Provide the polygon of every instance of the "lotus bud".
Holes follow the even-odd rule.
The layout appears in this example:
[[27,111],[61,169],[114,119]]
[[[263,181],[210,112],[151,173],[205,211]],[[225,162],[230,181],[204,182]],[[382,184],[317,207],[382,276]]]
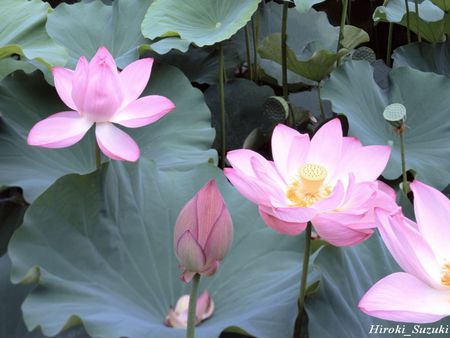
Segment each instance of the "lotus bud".
[[233,226],[231,217],[214,179],[211,179],[182,209],[175,224],[174,237],[174,246],[175,252],[183,272],[180,277],[182,281],[189,283],[193,276],[197,273],[201,275],[209,276],[215,273],[218,268],[220,263],[229,251],[232,242],[233,234]]
[[[183,295],[177,302],[175,308],[170,308],[165,320],[165,325],[170,327],[177,328],[187,328],[188,311],[190,295]],[[211,317],[214,311],[214,304],[212,299],[209,295],[206,289],[201,296],[197,299],[196,312],[196,325],[200,324],[203,321]]]

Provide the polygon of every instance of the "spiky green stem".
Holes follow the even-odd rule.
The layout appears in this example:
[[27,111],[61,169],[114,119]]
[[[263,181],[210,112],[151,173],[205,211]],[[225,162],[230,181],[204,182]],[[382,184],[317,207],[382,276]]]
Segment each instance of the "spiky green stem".
[[296,326],[294,334],[295,338],[301,338],[301,326],[305,303],[306,294],[307,286],[307,279],[309,267],[309,263],[311,248],[312,223],[308,222],[305,233],[305,244],[303,258],[303,262],[301,279],[300,290],[300,295],[298,301],[298,317],[296,322]]
[[406,13],[407,31],[407,40],[408,44],[411,43],[411,39],[410,24],[410,13],[409,9],[408,0],[404,0],[405,4]]
[[188,313],[188,322],[186,334],[186,338],[195,338],[195,334],[196,314],[196,308],[198,289],[200,279],[200,275],[199,274],[195,274],[192,280],[191,292],[190,295]]
[[226,137],[225,104],[224,81],[224,60],[223,45],[224,44],[220,43],[219,50],[219,94],[220,106],[221,128],[221,168],[223,169],[225,165],[226,151],[227,146],[226,141]]
[[250,46],[250,38],[249,33],[248,26],[246,23],[245,30],[245,36],[246,52],[247,64],[249,73],[249,77],[252,81],[254,80],[253,75],[253,68],[251,63]]

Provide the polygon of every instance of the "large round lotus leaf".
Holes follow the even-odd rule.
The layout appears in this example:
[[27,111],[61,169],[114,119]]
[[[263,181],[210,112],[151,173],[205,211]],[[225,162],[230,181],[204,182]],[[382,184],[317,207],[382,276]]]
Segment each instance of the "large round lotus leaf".
[[[5,185],[22,187],[26,201],[31,202],[54,182],[58,178],[69,173],[87,173],[95,170],[94,139],[93,130],[79,143],[71,147],[58,150],[27,146],[26,139],[28,132],[36,122],[56,112],[67,110],[57,96],[54,88],[48,85],[40,74],[34,73],[30,77],[19,72],[0,82],[0,108],[5,123],[0,122],[0,182]],[[171,66],[161,65],[154,68],[149,84],[143,95],[156,94],[163,95],[169,98],[176,104],[177,108],[157,122],[146,127],[126,130],[139,144],[142,156],[156,161],[159,167],[178,169],[189,168],[198,163],[205,163],[211,158],[215,159],[217,153],[209,149],[214,139],[214,131],[210,125],[210,112],[200,91],[192,87],[188,79],[177,69]]]
[[73,68],[81,55],[91,58],[100,46],[106,46],[114,57],[121,68],[139,57],[138,48],[146,42],[140,31],[140,23],[143,19],[144,15],[152,0],[125,0],[115,1],[110,5],[106,5],[101,1],[97,0],[90,2],[81,2],[69,5],[64,3],[60,4],[49,16],[47,26],[48,34],[56,41],[67,49],[70,57],[67,66]]
[[432,2],[446,12],[448,12],[450,9],[450,0],[432,0]]
[[149,161],[144,159],[135,164],[115,162],[103,165],[102,170],[83,176],[73,174],[61,178],[32,204],[26,213],[24,224],[17,230],[10,243],[9,252],[13,265],[12,280],[16,283],[24,279],[39,283],[23,303],[24,320],[30,330],[40,324],[45,335],[53,335],[61,331],[69,320],[80,319],[91,336],[109,338],[127,337],[140,338],[184,337],[185,331],[166,327],[163,323],[168,310],[189,287],[180,281],[178,263],[173,250],[173,226],[182,207],[211,177],[215,177],[233,218],[235,232],[233,246],[215,276],[202,279],[200,290],[208,289],[216,305],[215,314],[196,329],[196,338],[215,338],[227,327],[237,327],[259,338],[291,338],[296,314],[303,238],[280,235],[264,225],[254,205],[244,199],[227,181],[219,169],[206,164],[190,171],[160,171]]
[[[299,60],[295,52],[291,49],[287,47],[287,67],[290,71],[307,79],[312,81],[319,82],[331,72],[339,58],[347,52],[343,50],[343,54],[338,53],[327,50],[318,50],[311,55],[310,59],[303,61]],[[259,54],[262,58],[271,60],[275,62],[280,66],[282,62],[281,41],[281,33],[276,33],[267,37],[259,48],[258,50]]]
[[[416,13],[415,4],[413,0],[408,0],[408,6],[410,14],[410,29],[417,34],[420,30],[421,37],[431,42],[441,42],[444,38],[444,33],[448,33],[447,20],[447,16],[444,11],[429,0],[425,0],[418,4],[419,10],[419,18]],[[386,5],[378,7],[375,11],[373,17],[374,21],[392,22],[407,26],[406,8],[404,0],[389,0]]]
[[417,43],[411,44],[397,48],[393,54],[394,62],[394,67],[408,66],[424,72],[432,72],[450,77],[450,40],[445,41],[447,42],[434,44],[424,43]]
[[[67,52],[61,47],[56,44],[48,35],[45,29],[45,24],[47,20],[47,15],[51,11],[51,7],[46,3],[39,0],[26,1],[24,0],[0,0],[0,79],[17,69],[28,69],[33,66],[28,62],[35,61],[42,64],[44,68],[56,65],[63,65],[67,59]],[[25,62],[16,59],[11,57],[13,55],[19,55]]]
[[[288,83],[302,82],[311,85],[323,79],[332,69],[337,60],[347,52],[343,50],[337,54],[337,48],[339,33],[339,28],[331,25],[325,13],[312,9],[305,13],[294,11],[288,11],[287,33],[288,57]],[[281,6],[274,4],[265,5],[261,13],[260,36],[262,40],[259,44],[258,52],[262,59],[260,63],[266,73],[281,83],[281,33]],[[344,33],[345,49],[351,49],[360,44],[369,40],[368,34],[356,27],[346,26]]]
[[26,206],[22,199],[19,189],[13,188],[3,190],[2,191],[0,187],[0,257],[6,253],[8,244],[11,237],[14,231],[21,225]]
[[[9,256],[5,255],[0,258],[0,337],[5,338],[44,338],[39,329],[34,330],[31,332],[28,331],[24,323],[22,316],[21,306],[25,298],[32,288],[32,285],[15,285],[11,283],[9,279],[11,266]],[[59,338],[88,338],[89,336],[85,332],[82,327],[76,327],[54,337]]]
[[[393,179],[401,176],[400,140],[391,127],[383,118],[384,107],[392,103],[401,103],[406,107],[407,115],[405,136],[407,169],[414,169],[417,173],[417,178],[442,190],[450,181],[450,157],[447,152],[450,147],[450,96],[450,80],[445,77],[431,73],[422,72],[406,67],[394,69],[389,75],[390,87],[382,90],[373,79],[373,69],[368,62],[360,61],[352,61],[347,63],[332,73],[330,80],[324,84],[323,97],[331,101],[334,112],[343,113],[348,117],[350,124],[349,134],[357,137],[365,144],[371,144],[392,145],[392,152],[390,160],[383,174],[387,179]],[[418,83],[427,84],[419,87]]]
[[[311,113],[317,118],[321,117],[321,112],[319,99],[318,95],[317,88],[314,88],[309,91],[305,91],[297,93],[290,94],[289,100],[292,104],[301,108]],[[327,100],[322,100],[322,106],[324,113],[326,117],[332,117],[331,103]]]
[[[385,321],[366,315],[357,308],[359,301],[368,289],[385,276],[400,270],[383,243],[379,235],[375,234],[368,241],[353,247],[339,248],[328,246],[323,249],[314,262],[315,268],[321,272],[321,276],[319,290],[307,298],[306,309],[309,320],[308,332],[310,338],[362,337],[388,337],[405,336],[409,333],[411,337],[423,337],[423,334],[414,334],[413,325],[394,322]],[[376,333],[377,324],[385,328],[395,328],[398,323],[401,329],[405,324],[405,334]],[[450,324],[450,318],[436,323],[425,325],[429,327],[437,327]]]
[[[226,112],[225,116],[226,136],[227,150],[242,148],[245,140],[252,130],[259,127],[266,127],[261,129],[267,129],[267,124],[271,123],[264,118],[264,103],[269,97],[274,95],[274,91],[268,86],[258,86],[252,81],[244,79],[238,79],[228,82],[225,86],[225,106]],[[205,93],[205,99],[212,112],[212,124],[216,129],[216,138],[214,144],[217,150],[221,148],[221,122],[219,93],[218,86],[214,85],[209,88]]]
[[142,23],[142,31],[145,37],[152,39],[163,36],[178,35],[183,39],[191,42],[200,47],[207,45],[211,45],[229,38],[233,35],[248,22],[253,14],[257,10],[260,0],[229,0],[225,1],[221,0],[192,0],[188,1],[180,0],[155,0],[149,8]]
[[[207,47],[201,48],[191,47],[188,51],[183,53],[177,50],[174,50],[164,55],[155,55],[153,56],[162,62],[178,67],[188,77],[190,81],[202,84],[213,84],[218,83],[219,71],[219,53],[216,47]],[[240,60],[239,55],[232,45],[224,44],[224,66],[230,78],[234,77],[234,72],[239,66],[241,61]]]

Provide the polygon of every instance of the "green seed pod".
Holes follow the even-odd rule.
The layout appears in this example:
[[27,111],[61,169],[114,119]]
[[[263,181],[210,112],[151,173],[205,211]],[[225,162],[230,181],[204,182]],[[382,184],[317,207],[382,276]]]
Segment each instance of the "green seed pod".
[[384,110],[383,115],[384,119],[393,126],[397,128],[401,127],[404,123],[406,120],[406,109],[404,105],[399,103],[395,103],[388,105]]

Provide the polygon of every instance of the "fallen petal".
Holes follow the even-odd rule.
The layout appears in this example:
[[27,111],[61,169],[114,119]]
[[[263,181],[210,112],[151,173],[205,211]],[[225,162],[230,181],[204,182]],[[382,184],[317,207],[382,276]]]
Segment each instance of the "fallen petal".
[[[189,304],[190,296],[188,295],[183,295],[177,302],[175,308],[170,308],[165,320],[165,325],[170,327],[177,328],[186,328],[187,326]],[[200,324],[203,321],[211,317],[214,311],[215,307],[214,303],[206,289],[202,294],[198,297],[196,307],[196,325]]]

